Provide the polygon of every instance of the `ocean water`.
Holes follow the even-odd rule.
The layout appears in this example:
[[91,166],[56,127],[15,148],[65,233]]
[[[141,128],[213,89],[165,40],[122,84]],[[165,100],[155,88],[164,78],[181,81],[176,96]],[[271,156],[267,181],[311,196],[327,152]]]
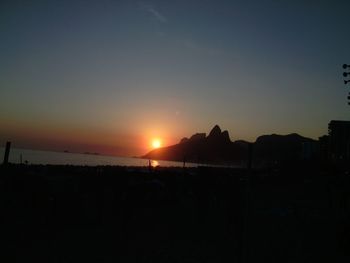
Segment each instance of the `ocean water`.
[[[84,154],[74,153],[70,153],[47,151],[33,150],[14,148],[10,148],[9,161],[11,163],[20,163],[22,158],[22,163],[28,162],[28,164],[41,164],[64,165],[85,165],[89,166],[104,165],[135,166],[148,166],[150,161],[146,159],[136,158],[121,157],[98,155]],[[151,160],[151,166],[172,167],[182,167],[184,163],[179,162],[156,160]],[[2,163],[4,157],[5,149],[3,146],[0,150],[0,163]],[[186,167],[197,167],[199,164],[190,163],[186,163]]]

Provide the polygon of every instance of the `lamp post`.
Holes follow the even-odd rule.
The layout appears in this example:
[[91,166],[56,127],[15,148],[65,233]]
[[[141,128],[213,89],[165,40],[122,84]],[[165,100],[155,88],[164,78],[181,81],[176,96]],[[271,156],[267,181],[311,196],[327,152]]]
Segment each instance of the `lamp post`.
[[[345,70],[350,69],[350,65],[348,64],[343,64],[342,68]],[[350,77],[350,72],[343,72],[343,77],[345,78]],[[350,83],[350,79],[344,79],[344,83],[345,85],[349,83]],[[347,97],[348,101],[348,105],[350,105],[350,92],[349,92]]]

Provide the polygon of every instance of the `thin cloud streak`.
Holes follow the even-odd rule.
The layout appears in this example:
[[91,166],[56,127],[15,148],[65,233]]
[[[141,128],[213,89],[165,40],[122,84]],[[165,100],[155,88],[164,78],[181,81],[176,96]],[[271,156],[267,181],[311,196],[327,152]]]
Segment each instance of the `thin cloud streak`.
[[169,21],[168,20],[166,16],[164,15],[151,5],[143,3],[141,3],[141,6],[156,20],[161,23],[165,23]]
[[148,12],[152,14],[154,18],[160,22],[165,23],[168,21],[166,17],[154,8],[150,6],[147,8]]

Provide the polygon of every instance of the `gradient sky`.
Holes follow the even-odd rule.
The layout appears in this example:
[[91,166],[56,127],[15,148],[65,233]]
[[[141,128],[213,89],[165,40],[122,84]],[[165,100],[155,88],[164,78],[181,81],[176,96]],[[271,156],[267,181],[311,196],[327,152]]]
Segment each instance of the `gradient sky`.
[[350,119],[350,109],[346,98],[349,88],[344,87],[341,64],[350,62],[350,1],[222,1],[214,0],[190,1],[116,1],[7,1],[1,0],[0,8],[0,144],[10,139],[16,147],[78,151],[97,151],[103,153],[122,155],[140,155],[150,150],[150,139],[160,137],[165,145],[176,143],[183,137],[198,132],[208,132],[216,124],[229,131],[232,140],[243,139],[253,141],[260,135],[273,133],[286,134],[295,132],[313,139],[327,133],[328,122],[333,119]]

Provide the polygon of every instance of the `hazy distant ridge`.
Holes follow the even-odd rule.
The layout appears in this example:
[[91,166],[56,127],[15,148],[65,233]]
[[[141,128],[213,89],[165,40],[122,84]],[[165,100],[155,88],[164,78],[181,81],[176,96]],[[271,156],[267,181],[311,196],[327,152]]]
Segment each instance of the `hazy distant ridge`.
[[[241,140],[231,142],[228,131],[222,131],[218,125],[215,125],[207,137],[205,133],[197,133],[188,138],[181,139],[179,143],[174,145],[153,150],[143,156],[143,158],[163,160],[200,162],[221,163],[235,163],[245,161],[248,155],[248,142]],[[259,136],[253,144],[254,154],[254,158],[259,161],[286,160],[292,160],[300,158],[303,148],[303,144],[316,142],[313,140],[294,133],[287,135],[275,135],[277,134]]]

